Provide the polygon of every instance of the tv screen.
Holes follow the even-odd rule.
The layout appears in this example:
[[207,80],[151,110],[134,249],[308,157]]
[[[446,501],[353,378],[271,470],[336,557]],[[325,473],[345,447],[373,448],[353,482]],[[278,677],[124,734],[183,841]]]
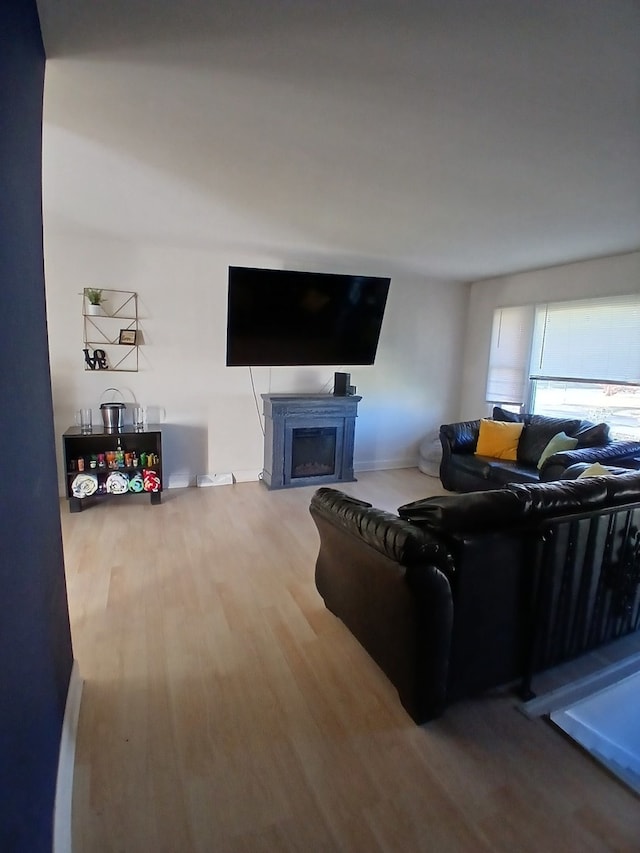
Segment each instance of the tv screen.
[[389,286],[391,278],[249,268],[230,266],[228,284],[227,345],[226,365],[235,366],[365,365],[374,363]]

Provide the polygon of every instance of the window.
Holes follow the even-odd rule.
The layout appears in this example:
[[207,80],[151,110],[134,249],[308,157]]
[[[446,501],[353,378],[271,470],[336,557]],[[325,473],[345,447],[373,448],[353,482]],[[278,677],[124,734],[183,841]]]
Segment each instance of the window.
[[579,417],[596,422],[605,422],[609,424],[612,437],[619,439],[629,439],[640,441],[640,386],[623,386],[606,383],[598,384],[566,381],[538,380],[533,379],[532,384],[532,396],[530,410],[535,413],[557,417]]
[[531,378],[558,379],[569,379],[589,382],[619,384],[640,384],[640,294],[608,298],[546,304],[536,306],[530,373]]
[[606,420],[614,437],[640,440],[640,294],[595,299],[496,309],[494,316],[486,398],[488,402],[519,405],[525,403],[527,411],[554,416],[577,416],[597,422]]
[[534,306],[516,306],[497,309],[494,313],[487,385],[485,398],[487,402],[500,405],[520,411],[528,396],[528,370],[534,315]]

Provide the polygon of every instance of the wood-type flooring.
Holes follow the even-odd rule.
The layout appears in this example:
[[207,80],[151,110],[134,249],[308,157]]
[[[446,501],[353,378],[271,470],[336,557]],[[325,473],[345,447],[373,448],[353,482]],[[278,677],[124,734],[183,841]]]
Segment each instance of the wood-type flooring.
[[[150,506],[147,496],[118,497],[74,515],[60,502],[74,651],[84,683],[79,722],[73,797],[74,853],[273,853],[277,851],[438,852],[640,851],[640,800],[544,720],[525,718],[511,693],[502,691],[451,706],[442,718],[419,728],[408,717],[390,684],[340,621],[326,610],[312,580],[319,538],[307,509],[314,487],[273,491],[258,482],[166,491],[161,506]],[[442,492],[438,481],[410,469],[360,474],[342,489],[391,511],[406,501]]]

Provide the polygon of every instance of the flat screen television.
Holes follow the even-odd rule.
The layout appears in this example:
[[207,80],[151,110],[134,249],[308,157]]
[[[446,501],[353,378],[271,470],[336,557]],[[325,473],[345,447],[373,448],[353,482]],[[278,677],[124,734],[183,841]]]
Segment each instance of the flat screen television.
[[226,366],[366,365],[374,363],[391,278],[263,269],[229,266],[228,286],[227,341]]

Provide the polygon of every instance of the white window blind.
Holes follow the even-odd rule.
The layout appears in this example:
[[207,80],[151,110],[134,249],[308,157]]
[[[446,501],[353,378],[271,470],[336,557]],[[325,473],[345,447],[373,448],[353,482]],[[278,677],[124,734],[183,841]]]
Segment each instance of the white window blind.
[[486,402],[521,405],[525,402],[527,395],[528,372],[534,312],[533,306],[517,306],[496,309],[494,313],[486,394]]
[[549,304],[536,306],[530,373],[532,379],[563,379],[620,384],[640,383],[640,294]]

